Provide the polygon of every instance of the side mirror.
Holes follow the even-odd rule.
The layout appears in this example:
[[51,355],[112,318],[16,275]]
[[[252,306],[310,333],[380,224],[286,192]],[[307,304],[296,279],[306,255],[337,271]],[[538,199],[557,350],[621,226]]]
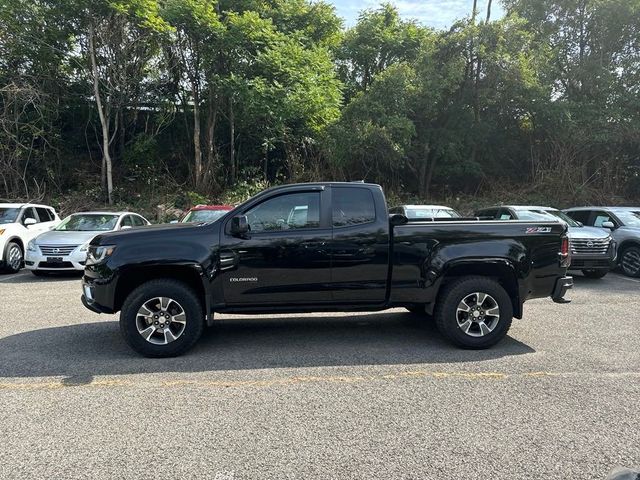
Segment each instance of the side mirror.
[[133,227],[126,225],[124,225],[119,228],[122,230],[130,229]]
[[25,227],[29,227],[29,226],[37,224],[37,220],[33,218],[29,217],[30,218],[26,218],[23,223]]
[[250,228],[248,222],[247,215],[238,215],[233,217],[232,216],[230,231],[233,236],[241,236],[249,232]]
[[584,224],[582,222],[576,221],[577,225],[580,227],[584,227]]
[[611,229],[612,230],[616,228],[614,223],[610,221],[606,221],[602,223],[602,227],[605,228]]
[[389,215],[390,224],[393,226],[402,225],[408,223],[408,219],[405,215],[396,213]]
[[180,222],[177,220],[173,220],[168,223],[172,224],[176,224]]

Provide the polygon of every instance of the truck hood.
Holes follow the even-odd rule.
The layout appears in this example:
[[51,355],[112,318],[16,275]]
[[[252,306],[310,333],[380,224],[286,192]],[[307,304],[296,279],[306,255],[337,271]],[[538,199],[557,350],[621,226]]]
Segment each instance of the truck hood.
[[91,245],[116,245],[122,242],[138,241],[142,242],[153,239],[164,238],[186,237],[199,234],[205,229],[209,232],[211,226],[220,222],[214,222],[212,223],[184,223],[170,224],[152,225],[133,229],[121,230],[103,233],[97,236],[91,241]]
[[568,235],[570,239],[604,239],[610,236],[607,232],[601,229],[592,227],[588,227],[568,227]]
[[35,243],[38,245],[80,245],[86,243],[99,234],[104,232],[96,231],[48,231],[36,237]]

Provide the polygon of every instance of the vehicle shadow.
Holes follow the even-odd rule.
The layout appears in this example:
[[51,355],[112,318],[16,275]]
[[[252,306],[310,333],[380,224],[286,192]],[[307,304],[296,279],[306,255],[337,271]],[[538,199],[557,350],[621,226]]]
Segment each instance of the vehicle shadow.
[[0,377],[32,377],[65,376],[69,384],[90,383],[92,376],[168,372],[192,372],[363,365],[435,364],[442,363],[475,363],[496,358],[533,353],[532,348],[508,336],[492,349],[478,351],[462,350],[449,345],[440,335],[432,324],[425,324],[422,319],[410,313],[394,312],[383,312],[372,314],[355,314],[347,316],[306,317],[302,316],[273,319],[246,317],[221,321],[207,330],[195,348],[182,357],[163,359],[146,359],[131,351],[120,335],[117,323],[112,321],[73,325],[25,332],[0,339]]

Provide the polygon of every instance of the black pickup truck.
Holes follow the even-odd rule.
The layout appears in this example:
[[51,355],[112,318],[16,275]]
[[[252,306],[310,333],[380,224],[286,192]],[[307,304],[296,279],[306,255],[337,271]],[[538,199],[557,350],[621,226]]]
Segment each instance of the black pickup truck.
[[524,300],[548,296],[561,304],[573,278],[565,276],[570,257],[565,225],[554,221],[409,220],[403,215],[389,215],[381,186],[362,183],[314,183],[275,187],[258,194],[213,223],[153,226],[95,236],[90,244],[83,283],[83,304],[93,312],[120,313],[120,330],[131,347],[141,354],[154,357],[177,356],[194,345],[207,325],[213,324],[215,312],[263,314],[289,312],[346,311],[369,311],[400,307],[434,318],[444,337],[462,348],[487,348],[506,336],[513,317],[522,318]]

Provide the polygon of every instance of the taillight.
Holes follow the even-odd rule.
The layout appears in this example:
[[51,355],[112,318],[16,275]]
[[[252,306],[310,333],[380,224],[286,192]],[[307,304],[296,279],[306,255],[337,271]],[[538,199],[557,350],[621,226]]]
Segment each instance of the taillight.
[[562,237],[561,244],[561,249],[559,253],[560,261],[560,265],[563,267],[569,267],[571,260],[569,239],[566,235]]

